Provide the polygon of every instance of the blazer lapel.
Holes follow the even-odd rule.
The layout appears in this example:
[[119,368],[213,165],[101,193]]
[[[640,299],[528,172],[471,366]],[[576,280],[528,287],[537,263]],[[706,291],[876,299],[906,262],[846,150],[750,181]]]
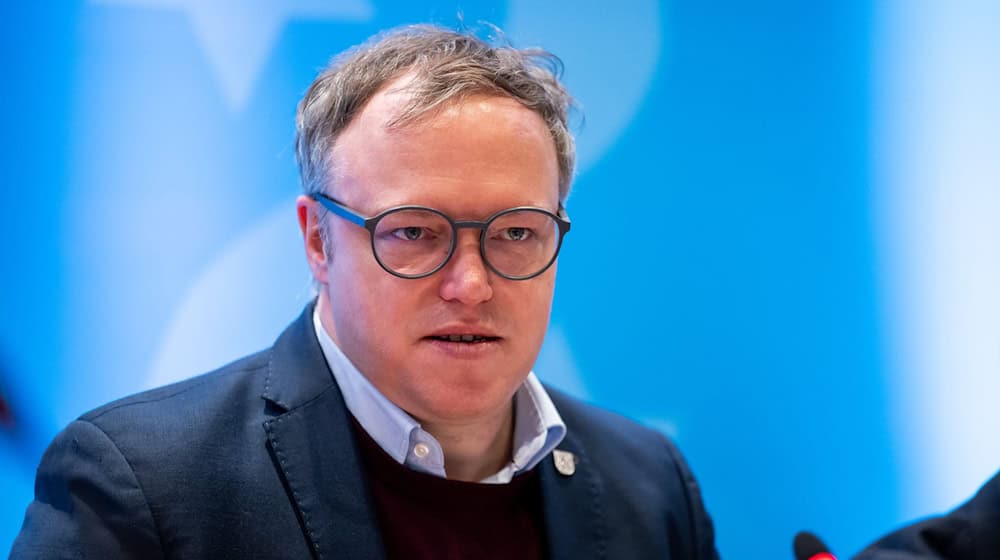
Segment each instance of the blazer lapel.
[[[593,467],[582,448],[570,432],[555,452],[544,460],[539,466],[542,491],[544,515],[551,560],[563,560],[602,559],[607,557],[607,529],[604,522],[602,501],[603,485],[598,472]],[[570,458],[565,453],[571,454],[576,463],[570,469],[565,462]]]
[[335,385],[315,399],[265,423],[272,452],[283,475],[317,558],[385,558],[382,541],[366,481],[363,476],[345,408]]
[[287,488],[316,558],[362,558],[380,559],[385,557],[377,520],[351,427],[349,414],[340,391],[333,379],[313,331],[312,320],[313,305],[309,305],[297,321],[293,322],[272,347],[263,397],[277,415],[264,422],[270,452]]

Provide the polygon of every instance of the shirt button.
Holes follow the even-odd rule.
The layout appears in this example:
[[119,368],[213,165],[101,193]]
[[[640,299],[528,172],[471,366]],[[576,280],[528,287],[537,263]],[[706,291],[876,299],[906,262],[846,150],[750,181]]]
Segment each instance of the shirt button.
[[414,448],[413,451],[417,458],[422,459],[427,457],[430,452],[430,448],[426,444],[422,443],[417,443]]

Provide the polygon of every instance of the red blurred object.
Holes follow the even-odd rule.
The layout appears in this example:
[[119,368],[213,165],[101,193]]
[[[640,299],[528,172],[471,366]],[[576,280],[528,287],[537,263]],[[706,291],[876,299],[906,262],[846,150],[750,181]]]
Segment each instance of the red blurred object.
[[5,399],[0,395],[0,425],[7,427],[12,427],[14,423],[13,416],[10,408],[7,404]]

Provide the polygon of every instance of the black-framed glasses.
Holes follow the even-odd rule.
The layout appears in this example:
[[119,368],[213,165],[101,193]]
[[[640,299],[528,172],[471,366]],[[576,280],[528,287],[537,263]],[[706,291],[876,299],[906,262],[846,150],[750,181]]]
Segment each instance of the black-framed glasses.
[[396,276],[409,279],[422,278],[433,274],[445,266],[455,252],[459,228],[471,228],[480,230],[480,254],[487,267],[502,277],[513,280],[526,280],[540,275],[550,267],[557,257],[564,236],[570,229],[570,222],[561,206],[558,215],[542,208],[530,207],[517,207],[499,211],[483,221],[456,221],[437,209],[421,206],[401,206],[388,209],[370,217],[363,216],[334,199],[320,193],[312,193],[311,197],[336,215],[368,230],[375,259],[383,269]]

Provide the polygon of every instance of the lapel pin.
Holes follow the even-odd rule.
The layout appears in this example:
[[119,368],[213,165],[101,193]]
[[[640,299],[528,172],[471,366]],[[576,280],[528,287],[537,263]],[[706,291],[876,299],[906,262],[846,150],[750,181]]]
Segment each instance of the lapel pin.
[[576,470],[576,458],[574,454],[570,452],[556,449],[557,450],[553,450],[553,458],[556,469],[559,473],[565,476],[572,476]]

